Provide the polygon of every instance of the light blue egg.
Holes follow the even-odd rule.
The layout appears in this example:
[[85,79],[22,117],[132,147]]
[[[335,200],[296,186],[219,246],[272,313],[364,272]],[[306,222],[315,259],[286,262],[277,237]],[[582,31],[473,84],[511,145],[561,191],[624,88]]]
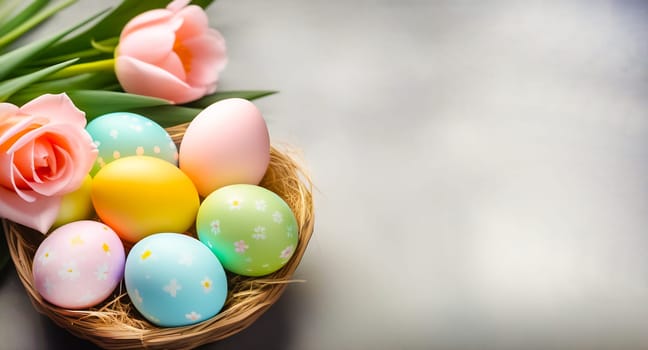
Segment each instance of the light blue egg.
[[114,160],[129,156],[143,155],[155,157],[168,161],[177,166],[178,162],[178,150],[167,131],[154,121],[138,114],[127,112],[116,112],[99,116],[88,123],[86,129],[97,146],[99,153],[90,173],[93,177],[102,167]]
[[183,234],[171,233],[160,233],[146,237],[133,246],[126,259],[124,278],[127,292],[135,308],[151,323],[164,327],[184,326],[204,321],[216,315],[223,307],[227,294],[227,279],[223,268],[216,256],[198,240]]

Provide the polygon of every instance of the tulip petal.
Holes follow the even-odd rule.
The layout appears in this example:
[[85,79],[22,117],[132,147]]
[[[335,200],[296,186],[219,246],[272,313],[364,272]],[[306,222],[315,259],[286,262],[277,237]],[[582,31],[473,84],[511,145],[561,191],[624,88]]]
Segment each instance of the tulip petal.
[[44,234],[49,230],[58,215],[60,208],[62,197],[47,197],[39,196],[32,202],[26,202],[19,197],[16,193],[1,186],[0,187],[0,210],[1,216],[14,222],[34,229]]
[[178,28],[176,33],[179,40],[183,40],[202,35],[205,33],[209,25],[207,16],[204,10],[200,7],[196,5],[191,5],[180,10],[175,16],[183,19],[182,25]]
[[45,94],[38,97],[24,105],[20,109],[20,111],[28,115],[38,116],[47,118],[51,122],[57,122],[73,124],[77,125],[83,128],[86,124],[85,113],[77,108],[69,97],[64,93],[59,94]]
[[183,63],[179,57],[175,52],[170,52],[172,53],[168,54],[165,60],[159,62],[156,66],[174,75],[178,78],[184,81],[186,80],[186,74]]
[[190,3],[190,0],[175,0],[173,1],[167,5],[167,9],[173,12],[177,12],[179,11]]
[[201,87],[192,87],[172,74],[161,69],[159,67],[136,60],[130,57],[121,56],[117,58],[115,68],[119,82],[126,92],[148,96],[152,96],[169,100],[175,103],[182,103],[191,101],[200,98],[204,94],[205,89]]
[[195,52],[192,58],[191,69],[187,76],[187,82],[191,85],[209,85],[215,83],[218,79],[220,73],[226,65],[227,60],[226,53],[225,42],[221,35],[217,31],[213,30],[209,34],[188,40],[183,43],[190,51]]
[[173,12],[165,9],[156,9],[147,11],[140,14],[131,19],[124,27],[121,32],[120,39],[128,35],[132,32],[142,28],[167,22],[174,16]]
[[155,64],[165,59],[173,49],[175,38],[174,32],[164,26],[155,26],[141,29],[123,38],[119,44],[118,53],[119,56],[129,56],[148,63]]

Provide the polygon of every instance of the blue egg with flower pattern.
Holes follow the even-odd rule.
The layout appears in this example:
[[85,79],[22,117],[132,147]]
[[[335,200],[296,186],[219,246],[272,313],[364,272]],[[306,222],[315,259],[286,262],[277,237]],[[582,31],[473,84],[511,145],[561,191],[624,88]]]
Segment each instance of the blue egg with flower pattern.
[[158,233],[146,237],[133,246],[126,259],[124,278],[126,289],[132,303],[142,316],[155,325],[163,327],[185,326],[201,322],[218,314],[224,305],[227,295],[227,279],[223,268],[216,256],[201,242],[187,235],[175,233]]
[[177,166],[178,162],[178,151],[177,147],[166,130],[151,119],[135,113],[125,112],[115,112],[102,115],[89,122],[86,128],[98,149],[98,154],[89,175],[93,176],[105,165],[117,159],[132,156],[150,156],[165,160]]

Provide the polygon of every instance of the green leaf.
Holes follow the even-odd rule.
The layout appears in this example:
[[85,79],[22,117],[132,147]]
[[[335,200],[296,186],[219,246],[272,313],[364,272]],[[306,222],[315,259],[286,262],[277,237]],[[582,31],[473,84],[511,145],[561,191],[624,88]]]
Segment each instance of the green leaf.
[[205,108],[214,103],[221,100],[229,98],[241,98],[249,100],[252,100],[278,93],[278,91],[268,90],[239,90],[235,91],[219,91],[210,95],[208,95],[200,99],[183,105],[184,106],[196,108]]
[[168,127],[192,121],[202,110],[213,103],[223,99],[236,97],[251,100],[270,95],[276,93],[276,91],[264,90],[254,90],[246,91],[242,90],[240,91],[221,91],[204,97],[196,101],[182,105],[171,105],[140,108],[129,110],[131,112],[140,114],[148,117],[164,127]]
[[21,23],[6,34],[0,38],[0,48],[1,48],[16,40],[22,35],[48,18],[75,2],[77,0],[65,0],[61,2],[37,12],[28,18],[24,18]]
[[0,2],[0,25],[4,25],[6,22],[10,21],[13,16],[14,16],[14,12],[19,6],[23,1],[21,0],[5,0]]
[[74,63],[77,59],[73,59],[39,70],[35,72],[4,81],[0,85],[0,102],[5,101],[13,94],[23,88],[26,87],[50,74],[54,73]]
[[103,114],[119,111],[125,111],[136,108],[156,106],[169,105],[169,101],[162,99],[120,92],[101,90],[72,90],[67,92],[68,95],[79,109],[83,110],[86,114],[86,119],[91,120]]
[[114,51],[118,43],[119,37],[113,37],[105,40],[97,41],[92,40],[90,43],[89,48],[84,50],[73,52],[58,56],[51,56],[33,61],[30,65],[33,66],[39,66],[52,64],[73,58],[80,58],[80,62],[85,62],[101,60],[101,59],[114,58]]
[[44,7],[49,3],[49,0],[36,0],[31,3],[26,7],[16,14],[12,15],[12,18],[10,19],[1,26],[0,27],[0,36],[3,36],[10,32],[13,29],[33,16]]
[[41,59],[37,59],[29,63],[29,67],[37,67],[45,65],[48,65],[74,58],[79,58],[81,62],[88,62],[96,60],[100,60],[106,58],[110,58],[114,56],[112,53],[108,54],[107,53],[94,47],[89,49],[85,50],[78,51],[58,56],[54,56],[48,57]]
[[45,93],[50,93],[54,94],[66,92],[74,90],[104,90],[104,88],[117,82],[116,78],[114,74],[98,73],[86,73],[66,78],[53,80],[45,80],[37,82],[22,89],[9,98],[10,102],[17,105],[21,105]]
[[15,69],[23,64],[33,57],[49,47],[70,33],[86,24],[101,15],[103,13],[99,13],[72,27],[53,36],[36,41],[8,52],[0,57],[0,80],[5,78],[15,71]]
[[202,110],[198,108],[192,108],[174,105],[169,105],[165,106],[161,106],[142,108],[135,108],[127,111],[143,115],[155,121],[163,127],[168,127],[188,122],[194,119]]
[[[107,16],[90,28],[83,32],[51,48],[48,52],[48,57],[58,56],[84,50],[90,48],[92,41],[100,41],[119,36],[124,26],[134,17],[142,12],[158,8],[165,8],[171,0],[149,0],[145,1],[139,0],[123,0],[120,5],[111,11]],[[196,2],[206,6],[214,0],[202,0]]]

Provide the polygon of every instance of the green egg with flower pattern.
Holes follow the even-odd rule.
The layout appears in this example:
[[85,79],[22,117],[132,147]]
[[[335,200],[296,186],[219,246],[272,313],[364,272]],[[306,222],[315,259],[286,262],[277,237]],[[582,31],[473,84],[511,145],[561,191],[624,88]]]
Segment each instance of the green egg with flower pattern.
[[90,121],[86,127],[87,132],[91,135],[94,142],[97,146],[99,153],[89,175],[93,176],[103,167],[114,160],[130,156],[149,156],[165,160],[177,166],[178,162],[178,150],[167,131],[151,119],[135,113],[125,112],[115,112],[102,115]]
[[263,276],[279,270],[290,260],[298,243],[298,228],[296,219],[291,209],[283,199],[273,192],[260,186],[245,184],[237,184],[223,187],[213,192],[206,197],[199,208],[196,221],[196,227],[199,239],[216,255],[226,270],[243,276]]

